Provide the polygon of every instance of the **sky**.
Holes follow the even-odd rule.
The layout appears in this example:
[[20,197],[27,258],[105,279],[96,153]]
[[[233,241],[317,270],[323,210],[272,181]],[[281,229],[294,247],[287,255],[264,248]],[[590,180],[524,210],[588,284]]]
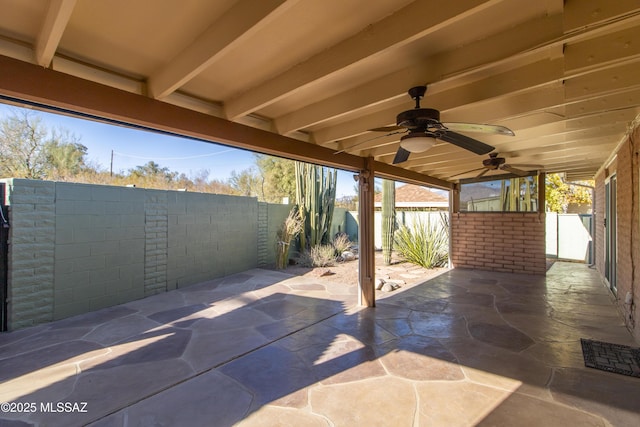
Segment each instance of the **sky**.
[[[233,171],[239,172],[255,166],[254,155],[251,151],[241,150],[222,145],[171,136],[152,132],[118,126],[46,112],[36,111],[49,130],[63,128],[68,130],[80,139],[80,143],[87,147],[87,159],[94,164],[98,164],[103,170],[110,170],[111,156],[113,151],[113,172],[123,172],[151,161],[178,173],[183,173],[189,177],[194,177],[203,170],[209,170],[209,179],[227,180]],[[339,171],[336,196],[340,197],[355,194],[353,172]],[[0,117],[6,117],[18,108],[0,104]]]

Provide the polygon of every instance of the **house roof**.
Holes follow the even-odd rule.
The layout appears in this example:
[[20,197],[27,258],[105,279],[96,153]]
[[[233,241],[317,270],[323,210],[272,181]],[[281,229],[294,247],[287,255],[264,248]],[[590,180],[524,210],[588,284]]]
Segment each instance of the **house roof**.
[[[75,1],[3,0],[0,18],[0,99],[21,105],[52,106],[60,110],[226,144],[255,151],[335,165],[353,171],[363,170],[364,160],[372,158],[376,175],[394,179],[402,174],[407,182],[432,184],[449,189],[457,180],[476,176],[485,157],[440,139],[433,147],[395,166],[393,161],[404,132],[381,132],[371,130],[396,124],[396,115],[415,106],[407,94],[409,87],[427,85],[422,107],[440,110],[442,123],[469,122],[499,124],[514,130],[515,136],[480,133],[463,126],[469,135],[493,146],[513,167],[567,173],[568,179],[590,179],[607,161],[640,110],[640,3],[636,0],[547,1],[475,0],[440,2],[421,0],[370,1],[366,0],[164,0],[156,7],[145,1],[115,0]],[[500,169],[487,172],[486,176],[506,173]]]
[[[448,198],[431,190],[420,186],[409,184],[396,187],[395,207],[399,208],[404,207],[448,207]],[[381,207],[382,193],[377,193],[374,199],[374,205],[377,207]]]

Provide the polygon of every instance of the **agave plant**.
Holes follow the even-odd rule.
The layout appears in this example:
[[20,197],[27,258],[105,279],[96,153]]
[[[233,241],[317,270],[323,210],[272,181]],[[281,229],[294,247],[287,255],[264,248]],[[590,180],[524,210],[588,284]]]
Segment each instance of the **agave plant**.
[[409,226],[404,225],[396,232],[395,239],[395,249],[406,261],[428,268],[442,267],[447,265],[448,259],[449,238],[444,216],[441,216],[441,221],[432,221],[430,216],[425,222],[419,217]]

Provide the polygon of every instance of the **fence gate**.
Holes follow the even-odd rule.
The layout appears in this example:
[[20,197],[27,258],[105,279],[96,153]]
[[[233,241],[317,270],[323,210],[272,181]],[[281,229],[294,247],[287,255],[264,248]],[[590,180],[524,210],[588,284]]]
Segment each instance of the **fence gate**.
[[594,262],[593,257],[593,219],[591,214],[559,214],[551,212],[545,213],[546,221],[546,254],[548,258],[576,261],[581,261],[590,264]]
[[0,332],[7,330],[7,311],[8,289],[8,237],[9,233],[8,212],[7,206],[5,206],[5,184],[0,182]]

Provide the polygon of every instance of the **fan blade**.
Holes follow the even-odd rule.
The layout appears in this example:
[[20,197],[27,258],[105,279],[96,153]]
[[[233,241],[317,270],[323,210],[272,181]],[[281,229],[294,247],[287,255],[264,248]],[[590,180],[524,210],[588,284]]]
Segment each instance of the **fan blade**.
[[464,132],[477,132],[491,134],[495,134],[511,136],[515,136],[514,132],[508,128],[503,126],[497,125],[482,124],[468,123],[453,122],[449,123],[443,123],[444,126],[453,131]]
[[370,129],[367,131],[378,132],[389,132],[399,130],[406,129],[406,128],[399,126],[384,126],[386,127],[381,127]]
[[529,174],[529,172],[516,168],[507,164],[505,164],[500,167],[500,169],[505,170],[514,174],[521,176],[525,176]]
[[448,131],[444,134],[438,138],[442,140],[470,151],[476,154],[481,155],[487,154],[494,150],[494,147],[484,143],[477,140],[455,132]]
[[481,167],[483,168],[479,168],[467,171],[450,176],[449,178],[454,178],[458,176],[465,175],[469,173],[478,171],[487,168]]
[[401,131],[403,132],[392,132],[384,135],[380,135],[360,142],[353,145],[349,147],[345,148],[342,149],[333,153],[335,156],[335,154],[339,154],[346,151],[376,139],[382,138],[396,134],[405,133],[405,131]]
[[409,151],[401,147],[399,147],[394,158],[392,163],[395,165],[396,164],[404,162],[408,160],[410,153]]

